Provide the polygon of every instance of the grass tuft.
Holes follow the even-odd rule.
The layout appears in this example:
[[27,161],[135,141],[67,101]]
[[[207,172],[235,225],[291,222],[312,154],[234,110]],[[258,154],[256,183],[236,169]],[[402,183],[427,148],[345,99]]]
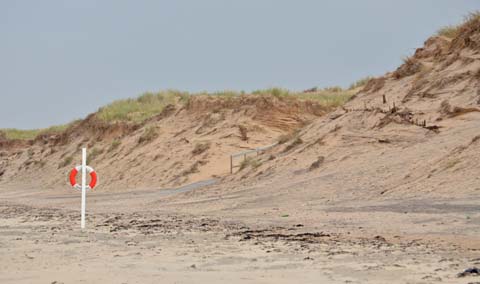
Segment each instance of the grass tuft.
[[289,141],[295,139],[293,138],[298,138],[299,132],[299,130],[297,130],[284,134],[280,135],[277,140],[278,144],[283,144]]
[[438,36],[443,36],[451,39],[455,38],[458,34],[459,28],[458,26],[445,26],[438,30],[437,33]]
[[210,143],[208,142],[204,142],[206,143],[197,143],[192,151],[193,156],[194,155],[198,155],[206,151],[210,148]]
[[466,16],[461,24],[457,25],[454,25],[446,26],[438,30],[437,33],[438,36],[443,36],[452,39],[460,35],[462,29],[467,29],[474,28],[478,27],[478,25],[480,21],[480,11],[475,11]]
[[252,167],[254,169],[258,168],[262,163],[258,159],[251,157],[247,157],[247,158],[243,160],[240,164],[239,172],[248,167]]
[[349,90],[356,89],[360,87],[364,87],[370,80],[374,78],[375,77],[368,76],[361,79],[360,79],[353,83],[349,86]]
[[278,88],[272,88],[264,90],[259,90],[252,92],[252,94],[261,95],[272,95],[278,98],[292,98],[302,100],[307,100],[314,101],[326,107],[331,108],[337,107],[342,105],[346,103],[357,91],[353,89],[343,89],[337,86],[320,89],[316,88],[311,89],[307,92],[292,92],[286,89]]
[[138,141],[139,144],[146,143],[148,143],[154,140],[159,135],[157,131],[156,127],[150,126],[148,127],[147,127],[139,138]]
[[102,120],[108,122],[125,121],[135,123],[140,123],[160,113],[168,105],[188,101],[190,95],[186,92],[183,92],[171,90],[155,93],[147,92],[135,99],[131,99],[119,100],[99,109],[97,116]]

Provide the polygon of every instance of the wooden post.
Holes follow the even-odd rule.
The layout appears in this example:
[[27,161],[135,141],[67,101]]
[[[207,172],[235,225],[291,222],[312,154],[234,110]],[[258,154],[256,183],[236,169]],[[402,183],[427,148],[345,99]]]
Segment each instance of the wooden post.
[[230,155],[230,171],[232,175],[233,173],[233,155]]
[[386,97],[384,93],[382,97],[383,97],[383,104],[386,104],[387,100],[386,102]]

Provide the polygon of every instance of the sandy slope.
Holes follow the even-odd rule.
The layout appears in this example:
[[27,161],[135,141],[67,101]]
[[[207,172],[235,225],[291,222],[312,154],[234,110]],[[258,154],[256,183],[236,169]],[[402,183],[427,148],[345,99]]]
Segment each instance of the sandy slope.
[[[325,108],[314,102],[268,96],[249,95],[232,98],[205,96],[192,97],[187,105],[169,105],[162,113],[139,125],[118,124],[108,124],[101,121],[93,114],[60,135],[40,137],[28,143],[20,141],[0,141],[0,184],[16,187],[40,186],[46,190],[65,188],[66,177],[73,166],[80,163],[80,147],[89,147],[89,162],[101,175],[102,190],[122,191],[131,188],[160,188],[168,186],[177,186],[230,173],[230,154],[249,149],[274,143],[280,135],[291,132],[325,113]],[[150,137],[144,133],[155,133]]]
[[[472,48],[443,47],[442,51],[425,53],[426,50],[436,50],[446,44],[444,38],[433,38],[409,60],[416,63],[407,63],[394,72],[373,80],[343,108],[317,120],[302,129],[296,137],[274,149],[262,158],[262,165],[255,169],[247,170],[227,179],[241,182],[248,177],[248,182],[258,184],[273,184],[292,188],[296,186],[306,187],[313,191],[321,189],[325,197],[338,199],[420,197],[428,196],[459,197],[479,194],[480,152],[480,43]],[[417,70],[404,74],[408,64],[418,64]],[[331,180],[320,188],[316,181]],[[470,36],[477,38],[480,34],[474,31]]]

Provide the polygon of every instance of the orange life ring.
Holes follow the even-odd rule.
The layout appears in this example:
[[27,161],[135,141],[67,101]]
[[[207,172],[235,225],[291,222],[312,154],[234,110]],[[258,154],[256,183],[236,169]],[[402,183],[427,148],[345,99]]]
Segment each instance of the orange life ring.
[[[79,171],[81,171],[82,166],[77,166],[71,170],[69,178],[71,186],[77,189],[81,189],[81,185],[79,185],[76,181],[76,175],[77,175]],[[86,170],[90,175],[91,179],[90,183],[85,187],[88,189],[92,189],[96,186],[97,180],[97,175],[94,169],[89,166],[86,166]]]

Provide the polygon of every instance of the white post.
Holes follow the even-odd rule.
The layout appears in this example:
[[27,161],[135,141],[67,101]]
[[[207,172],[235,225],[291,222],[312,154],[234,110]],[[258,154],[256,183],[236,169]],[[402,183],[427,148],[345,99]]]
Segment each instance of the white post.
[[86,160],[87,156],[86,152],[86,148],[82,148],[82,176],[81,189],[82,193],[81,202],[81,229],[85,229],[85,217],[86,197]]

